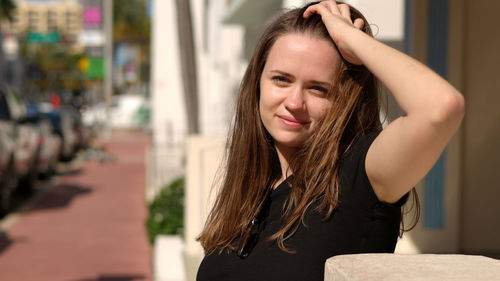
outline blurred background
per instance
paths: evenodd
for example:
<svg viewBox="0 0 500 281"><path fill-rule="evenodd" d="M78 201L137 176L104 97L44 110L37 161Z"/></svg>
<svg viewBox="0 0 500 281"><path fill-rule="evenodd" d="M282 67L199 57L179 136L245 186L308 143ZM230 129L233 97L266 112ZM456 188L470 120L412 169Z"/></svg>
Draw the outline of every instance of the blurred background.
<svg viewBox="0 0 500 281"><path fill-rule="evenodd" d="M239 84L258 37L266 23L283 9L303 6L308 0L0 0L0 240L0 276L6 280L193 280L203 253L195 238L200 232L217 188L217 174ZM500 25L500 2L484 0L346 0L362 12L371 24L375 38L420 60L449 81L465 95L467 106L463 124L433 169L417 187L422 211L418 225L398 242L396 253L462 253L500 257L500 203L500 181L496 175L500 166L500 81L497 77L500 63L500 32L494 27ZM385 125L402 114L391 96L384 92L381 119ZM411 222L414 212L407 212L407 221Z"/></svg>

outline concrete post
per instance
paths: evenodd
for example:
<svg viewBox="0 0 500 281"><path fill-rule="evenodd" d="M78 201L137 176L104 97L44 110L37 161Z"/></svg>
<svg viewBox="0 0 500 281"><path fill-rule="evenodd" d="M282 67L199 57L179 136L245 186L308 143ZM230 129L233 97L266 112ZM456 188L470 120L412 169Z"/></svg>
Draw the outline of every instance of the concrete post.
<svg viewBox="0 0 500 281"><path fill-rule="evenodd" d="M342 255L333 257L327 260L325 267L325 281L350 281L373 280L396 281L404 280L407 281L423 281L460 280L467 281L471 280L480 281L500 280L500 260L489 258L482 256L460 255L445 255L425 254L409 255L387 254L357 254L355 255Z"/></svg>

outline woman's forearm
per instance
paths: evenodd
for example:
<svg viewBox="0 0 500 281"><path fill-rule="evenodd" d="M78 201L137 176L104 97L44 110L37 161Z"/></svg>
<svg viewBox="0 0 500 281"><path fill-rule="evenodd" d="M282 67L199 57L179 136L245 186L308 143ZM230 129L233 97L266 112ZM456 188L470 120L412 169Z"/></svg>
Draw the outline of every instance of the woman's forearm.
<svg viewBox="0 0 500 281"><path fill-rule="evenodd" d="M348 36L344 37L344 43L350 45L351 50L359 59L386 87L391 93L402 110L406 113L406 117L429 122L432 124L439 124L458 125L462 117L464 109L464 100L462 96L455 88L433 71L416 60L374 39L360 31L351 31Z"/></svg>

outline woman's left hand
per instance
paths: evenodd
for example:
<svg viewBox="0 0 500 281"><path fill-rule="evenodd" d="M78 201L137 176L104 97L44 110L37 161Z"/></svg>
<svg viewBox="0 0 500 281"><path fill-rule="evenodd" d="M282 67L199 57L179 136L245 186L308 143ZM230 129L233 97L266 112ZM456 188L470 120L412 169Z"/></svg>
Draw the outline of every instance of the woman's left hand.
<svg viewBox="0 0 500 281"><path fill-rule="evenodd" d="M307 18L314 14L320 15L324 24L344 59L353 64L359 65L363 64L362 62L349 46L347 38L350 33L358 31L363 27L364 23L363 19L358 18L352 23L350 9L347 4L338 4L333 0L327 0L311 6L307 8L303 15L304 18Z"/></svg>

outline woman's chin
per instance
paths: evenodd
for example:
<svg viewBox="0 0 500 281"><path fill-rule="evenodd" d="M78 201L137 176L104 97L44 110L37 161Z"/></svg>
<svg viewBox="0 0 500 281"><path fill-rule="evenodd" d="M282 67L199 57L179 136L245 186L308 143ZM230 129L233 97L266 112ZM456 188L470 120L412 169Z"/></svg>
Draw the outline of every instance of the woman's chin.
<svg viewBox="0 0 500 281"><path fill-rule="evenodd" d="M300 148L303 145L304 141L305 140L299 139L275 139L275 143L278 149L296 150Z"/></svg>

